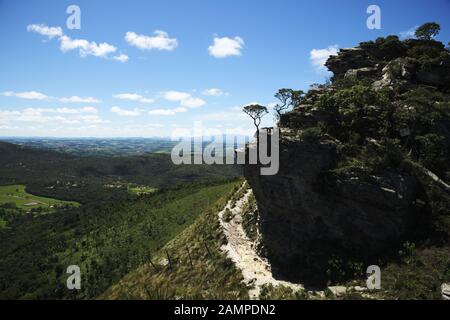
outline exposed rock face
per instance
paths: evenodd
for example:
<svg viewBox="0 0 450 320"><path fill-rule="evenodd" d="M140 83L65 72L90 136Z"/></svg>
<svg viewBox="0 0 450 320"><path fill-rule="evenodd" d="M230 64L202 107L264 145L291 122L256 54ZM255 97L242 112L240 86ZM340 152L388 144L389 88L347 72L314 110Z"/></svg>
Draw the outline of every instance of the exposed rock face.
<svg viewBox="0 0 450 320"><path fill-rule="evenodd" d="M331 56L326 63L327 68L334 73L334 79L345 78L355 78L360 79L369 77L373 79L377 78L380 80L375 85L381 87L393 84L393 80L400 80L400 84L404 84L406 80L413 84L423 84L447 89L450 88L450 54L445 52L441 43L434 41L427 42L415 40L409 40L402 42L396 40L391 41L387 41L381 45L376 43L370 42L362 43L358 46L354 48L341 49L337 56ZM420 52L425 44L441 54L426 63L413 58L405 58L406 52L415 50Z"/></svg>
<svg viewBox="0 0 450 320"><path fill-rule="evenodd" d="M345 78L349 78L362 79L369 76L375 75L377 72L377 68L373 68L365 67L366 68L355 69L351 69L347 70L344 76Z"/></svg>
<svg viewBox="0 0 450 320"><path fill-rule="evenodd" d="M298 140L283 139L280 148L280 172L274 176L260 176L258 166L245 166L244 175L253 189L259 207L261 233L268 256L284 275L294 277L303 277L302 269L314 272L325 272L328 260L334 255L369 262L372 257L380 254L393 243L397 243L413 222L410 205L415 197L417 187L414 178L389 171L383 176L375 177L371 183L363 181L356 176L350 176L335 183L333 188L324 185L324 173L335 166L336 158L336 144L332 141L311 142ZM310 274L305 274L309 280L313 280Z"/></svg>
<svg viewBox="0 0 450 320"><path fill-rule="evenodd" d="M258 203L262 241L268 257L282 274L302 281L320 279L326 272L329 260L338 257L348 261L375 264L391 250L398 250L398 246L413 232L422 228L424 213L418 210L417 201L426 188L414 173L399 167L388 165L382 169L371 170L368 175L355 171L339 171L339 175L333 175L340 159L342 147L357 144L361 150L371 144L378 146L386 133L394 127L398 128L389 138L407 144L413 141L413 132L403 124L393 123L392 117L386 116L384 124L390 121L385 131L378 131L377 116L388 115L392 108L403 109L404 103L395 99L411 88L424 87L447 94L450 87L450 54L440 43L409 40L401 42L396 38L390 38L382 41L362 43L356 48L342 49L337 56L331 56L325 65L334 73L333 84L311 89L306 95L302 102L291 111L281 116L280 167L278 174L274 176L262 176L258 165L244 165L244 175L253 190ZM336 80L349 81L362 81L372 92L389 91L389 106L361 102L365 97L352 100L348 89L344 99L338 94L342 87L335 85ZM345 122L350 134L356 134L356 142L338 140L339 132L333 136L323 133L319 127L339 128L339 121ZM422 135L434 130L447 140L446 130L440 130L438 124L448 121L440 118L433 125L435 129L422 129ZM371 118L375 125L365 131L364 125L352 127L353 123ZM371 159L358 158L363 167L369 167ZM320 134L313 138L302 135L309 130ZM419 54L425 47L430 56L425 58ZM346 101L347 105L333 105L334 101ZM325 104L316 103L324 97ZM375 132L376 137L369 136Z"/></svg>
<svg viewBox="0 0 450 320"><path fill-rule="evenodd" d="M375 67L376 61L370 58L367 51L359 47L353 48L346 48L340 50L339 55L335 56L331 56L326 63L327 68L337 76L344 75L349 70L355 69Z"/></svg>

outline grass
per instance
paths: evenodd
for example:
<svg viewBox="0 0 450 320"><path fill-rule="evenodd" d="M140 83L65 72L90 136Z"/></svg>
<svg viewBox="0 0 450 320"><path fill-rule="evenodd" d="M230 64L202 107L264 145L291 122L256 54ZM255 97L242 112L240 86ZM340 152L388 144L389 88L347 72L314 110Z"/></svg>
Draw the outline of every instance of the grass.
<svg viewBox="0 0 450 320"><path fill-rule="evenodd" d="M217 214L225 205L242 181L239 181L227 186L226 190L219 199L202 211L196 221L176 237L159 250L145 263L104 292L99 298L104 299L232 299L248 299L248 289L242 282L242 275L235 267L233 263L220 249L226 240L220 226ZM170 263L160 263L170 258Z"/></svg>
<svg viewBox="0 0 450 320"><path fill-rule="evenodd" d="M0 205L9 204L14 204L18 208L28 211L32 209L36 209L41 210L45 209L47 210L51 210L55 208L67 206L75 207L79 206L79 203L71 201L64 201L51 198L42 197L33 195L27 192L25 185L10 185L8 186L0 186Z"/></svg>
<svg viewBox="0 0 450 320"><path fill-rule="evenodd" d="M441 299L441 284L450 282L450 247L448 246L421 248L413 248L408 252L401 254L402 258L400 262L388 264L382 271L382 286L386 291L382 296L386 299L422 299L437 300Z"/></svg>
<svg viewBox="0 0 450 320"><path fill-rule="evenodd" d="M262 300L308 300L309 298L307 292L301 290L295 291L288 287L281 285L276 286L276 287L271 284L265 284L261 289L259 298Z"/></svg>
<svg viewBox="0 0 450 320"><path fill-rule="evenodd" d="M146 186L129 186L128 189L129 192L133 194L139 195L143 195L152 193L156 191L157 191L157 189L152 187Z"/></svg>

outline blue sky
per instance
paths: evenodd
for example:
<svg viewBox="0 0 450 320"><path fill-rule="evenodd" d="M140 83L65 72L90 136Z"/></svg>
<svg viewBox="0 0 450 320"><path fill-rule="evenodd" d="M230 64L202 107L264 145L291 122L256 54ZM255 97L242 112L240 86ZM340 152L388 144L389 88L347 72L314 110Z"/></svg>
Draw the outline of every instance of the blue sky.
<svg viewBox="0 0 450 320"><path fill-rule="evenodd" d="M324 55L335 52L336 48L351 47L360 42L391 34L397 35L425 22L435 21L441 24L441 32L438 39L446 43L450 40L450 0L418 1L345 1L245 0L195 0L134 1L110 0L69 1L43 0L0 0L0 112L0 136L114 137L123 136L170 136L177 127L192 130L195 122L201 121L204 127L244 134L251 132L252 122L239 111L240 106L253 102L269 105L275 101L273 94L281 87L307 89L310 84L324 81L328 75L320 65ZM381 7L381 30L369 30L366 25L367 16L366 9L371 3ZM66 25L68 5L79 5L81 12L81 30L69 30ZM272 114L265 116L264 125L272 125Z"/></svg>

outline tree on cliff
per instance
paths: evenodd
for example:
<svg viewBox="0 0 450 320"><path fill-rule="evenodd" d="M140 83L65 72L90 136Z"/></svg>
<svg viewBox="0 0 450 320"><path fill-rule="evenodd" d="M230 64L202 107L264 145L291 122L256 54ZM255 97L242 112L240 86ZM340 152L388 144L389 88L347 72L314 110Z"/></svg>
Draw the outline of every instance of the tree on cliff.
<svg viewBox="0 0 450 320"><path fill-rule="evenodd" d="M300 90L284 89L285 88L281 89L275 94L275 98L277 98L280 102L281 103L275 105L274 109L276 113L277 119L281 118L282 111L289 109L290 107L294 107L300 104L301 99L304 92Z"/></svg>
<svg viewBox="0 0 450 320"><path fill-rule="evenodd" d="M259 127L263 116L268 113L267 107L259 105L260 104L252 104L243 107L243 112L250 116L253 120L253 122L256 128L257 146L257 150L258 156L259 158Z"/></svg>
<svg viewBox="0 0 450 320"><path fill-rule="evenodd" d="M415 35L418 39L423 40L430 40L434 38L440 31L440 25L434 22L429 22L431 23L426 23L421 26L415 31Z"/></svg>
<svg viewBox="0 0 450 320"><path fill-rule="evenodd" d="M267 107L259 105L260 104L252 104L243 107L243 112L250 116L251 117L256 128L256 132L258 136L259 133L259 127L263 116L268 113Z"/></svg>

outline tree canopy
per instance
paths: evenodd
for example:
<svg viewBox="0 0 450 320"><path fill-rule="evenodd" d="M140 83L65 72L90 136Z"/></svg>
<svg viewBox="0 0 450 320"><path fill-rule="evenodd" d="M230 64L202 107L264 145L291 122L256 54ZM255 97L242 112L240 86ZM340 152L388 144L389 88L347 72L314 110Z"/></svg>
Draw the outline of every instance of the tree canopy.
<svg viewBox="0 0 450 320"><path fill-rule="evenodd" d="M280 89L275 95L275 99L276 97L280 102L281 103L275 105L274 109L277 114L277 115L278 120L281 116L282 111L289 109L290 107L294 107L300 104L304 92L300 90L295 90L283 88L284 89Z"/></svg>
<svg viewBox="0 0 450 320"><path fill-rule="evenodd" d="M257 104L252 104L243 107L243 112L250 116L252 118L257 131L259 131L259 126L261 122L262 117L266 114L268 113L267 107Z"/></svg>
<svg viewBox="0 0 450 320"><path fill-rule="evenodd" d="M430 40L434 38L440 31L440 25L434 22L430 22L422 25L415 31L415 35L418 39L423 40Z"/></svg>

